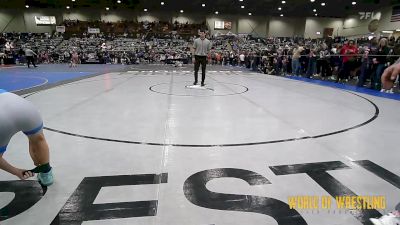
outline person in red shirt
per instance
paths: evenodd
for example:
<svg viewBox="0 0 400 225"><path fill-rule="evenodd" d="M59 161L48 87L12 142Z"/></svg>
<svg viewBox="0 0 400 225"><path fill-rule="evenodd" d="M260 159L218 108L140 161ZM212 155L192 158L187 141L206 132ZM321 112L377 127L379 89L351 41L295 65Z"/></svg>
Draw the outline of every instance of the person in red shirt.
<svg viewBox="0 0 400 225"><path fill-rule="evenodd" d="M346 80L349 78L350 72L354 67L355 61L356 61L356 57L351 55L359 54L358 53L358 49L353 40L350 40L349 42L342 47L340 51L340 55L342 56L342 66L338 76L336 80L336 82L338 82L342 80Z"/></svg>
<svg viewBox="0 0 400 225"><path fill-rule="evenodd" d="M214 53L216 54L215 58L216 56L216 62L219 66L221 63L221 57L220 53Z"/></svg>

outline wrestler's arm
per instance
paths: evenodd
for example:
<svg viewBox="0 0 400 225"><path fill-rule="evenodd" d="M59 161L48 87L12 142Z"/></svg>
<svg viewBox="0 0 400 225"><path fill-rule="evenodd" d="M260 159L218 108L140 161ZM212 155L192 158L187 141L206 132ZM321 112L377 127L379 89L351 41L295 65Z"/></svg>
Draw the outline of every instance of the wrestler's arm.
<svg viewBox="0 0 400 225"><path fill-rule="evenodd" d="M395 63L387 68L383 73L381 79L383 86L383 87L385 90L389 90L393 88L394 84L394 82L399 74L400 72L400 57Z"/></svg>
<svg viewBox="0 0 400 225"><path fill-rule="evenodd" d="M17 168L8 163L3 157L3 154L0 154L0 169L1 169L10 173L18 177L22 180L24 180L34 176L34 174L29 171Z"/></svg>

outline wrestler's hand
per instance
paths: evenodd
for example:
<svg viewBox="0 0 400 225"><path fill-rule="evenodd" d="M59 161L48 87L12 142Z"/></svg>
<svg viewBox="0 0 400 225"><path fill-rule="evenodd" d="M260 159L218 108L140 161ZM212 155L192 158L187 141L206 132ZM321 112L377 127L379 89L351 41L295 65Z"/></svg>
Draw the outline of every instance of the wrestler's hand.
<svg viewBox="0 0 400 225"><path fill-rule="evenodd" d="M15 175L22 180L24 180L34 176L34 175L35 174L30 171L22 169L16 169L15 173L13 174Z"/></svg>
<svg viewBox="0 0 400 225"><path fill-rule="evenodd" d="M383 87L383 89L388 90L392 89L395 81L400 72L400 64L393 64L384 71L382 76L381 79Z"/></svg>

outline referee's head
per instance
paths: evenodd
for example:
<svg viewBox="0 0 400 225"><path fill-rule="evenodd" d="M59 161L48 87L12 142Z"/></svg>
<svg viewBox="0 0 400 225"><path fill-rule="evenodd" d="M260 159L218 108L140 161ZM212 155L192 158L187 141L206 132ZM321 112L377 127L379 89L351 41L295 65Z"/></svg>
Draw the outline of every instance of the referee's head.
<svg viewBox="0 0 400 225"><path fill-rule="evenodd" d="M206 31L204 29L200 29L199 31L199 35L201 39L204 39L206 35Z"/></svg>

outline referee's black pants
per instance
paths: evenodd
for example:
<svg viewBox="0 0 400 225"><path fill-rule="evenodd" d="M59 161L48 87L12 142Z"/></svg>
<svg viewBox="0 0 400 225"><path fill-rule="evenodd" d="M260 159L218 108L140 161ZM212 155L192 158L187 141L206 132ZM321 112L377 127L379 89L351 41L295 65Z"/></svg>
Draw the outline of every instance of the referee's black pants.
<svg viewBox="0 0 400 225"><path fill-rule="evenodd" d="M197 56L196 54L195 59L195 72L194 74L195 82L193 83L197 84L198 80L198 73L200 65L201 65L202 69L202 79L201 84L204 84L205 80L206 71L207 57L205 56Z"/></svg>
<svg viewBox="0 0 400 225"><path fill-rule="evenodd" d="M27 63L28 69L30 67L30 63L32 63L32 64L35 68L36 66L34 62L34 57L32 56L26 56Z"/></svg>

